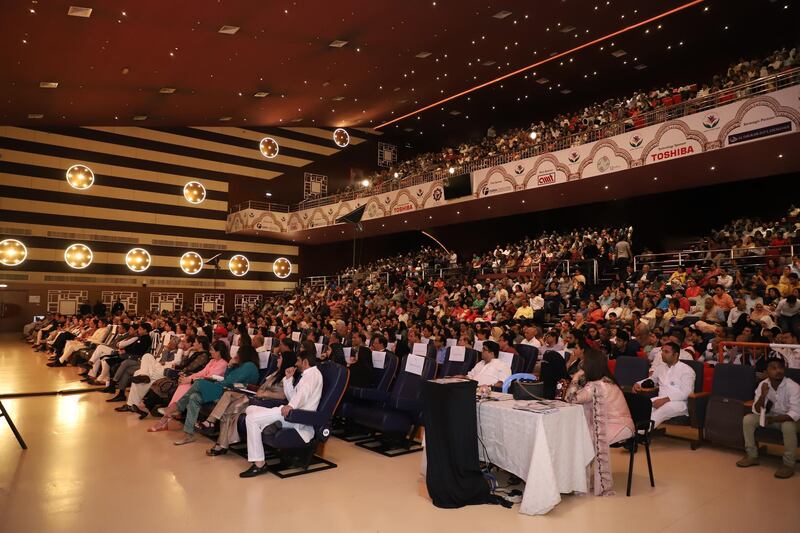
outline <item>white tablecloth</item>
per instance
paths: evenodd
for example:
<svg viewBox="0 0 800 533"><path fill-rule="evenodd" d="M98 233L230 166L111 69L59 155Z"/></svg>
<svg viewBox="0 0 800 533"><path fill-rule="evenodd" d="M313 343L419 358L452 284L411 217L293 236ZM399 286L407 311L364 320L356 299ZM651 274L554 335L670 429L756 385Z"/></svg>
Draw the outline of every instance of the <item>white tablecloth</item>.
<svg viewBox="0 0 800 533"><path fill-rule="evenodd" d="M584 493L588 491L587 467L595 455L593 445L582 407L578 405L566 406L546 415L512 409L516 401L506 401L485 401L477 404L478 414L478 434L483 444L479 443L479 453L482 460L486 460L526 481L520 512L531 515L547 513L560 502L562 493Z"/></svg>

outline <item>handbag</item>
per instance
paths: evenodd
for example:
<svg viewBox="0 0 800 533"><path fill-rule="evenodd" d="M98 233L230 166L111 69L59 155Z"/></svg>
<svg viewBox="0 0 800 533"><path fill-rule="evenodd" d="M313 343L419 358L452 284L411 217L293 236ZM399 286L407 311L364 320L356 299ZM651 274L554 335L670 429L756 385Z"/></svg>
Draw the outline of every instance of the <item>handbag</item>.
<svg viewBox="0 0 800 533"><path fill-rule="evenodd" d="M180 377L180 372L174 369L168 368L164 370L164 377L171 379L176 380Z"/></svg>
<svg viewBox="0 0 800 533"><path fill-rule="evenodd" d="M544 385L542 381L517 380L511 383L510 388L510 392L515 400L535 400L544 398Z"/></svg>

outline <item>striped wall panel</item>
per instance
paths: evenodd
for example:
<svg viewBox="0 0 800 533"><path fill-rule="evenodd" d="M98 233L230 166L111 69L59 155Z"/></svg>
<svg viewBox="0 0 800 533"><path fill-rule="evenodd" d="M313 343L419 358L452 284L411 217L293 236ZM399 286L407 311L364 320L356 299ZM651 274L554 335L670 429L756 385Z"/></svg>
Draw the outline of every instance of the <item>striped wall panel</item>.
<svg viewBox="0 0 800 533"><path fill-rule="evenodd" d="M118 285L249 291L278 291L294 286L299 276L299 247L248 236L225 234L229 184L236 179L259 179L270 180L338 152L333 143L323 140L325 129L307 133L277 129L268 133L286 143L279 157L269 161L260 156L256 147L264 132L237 128L175 128L161 131L144 128L73 128L48 131L10 126L0 128L0 239L12 237L24 242L29 251L26 262L17 267L0 266L0 281L17 285L31 284L113 286ZM209 265L192 277L179 270L179 257L191 249L206 258L223 253L218 272ZM94 253L93 263L83 270L72 270L63 259L64 250L76 241L88 245ZM94 186L84 191L72 189L65 180L65 170L75 163L87 164L95 173ZM133 273L125 266L125 255L132 247L144 247L152 256L152 265L143 273ZM188 181L200 181L207 189L206 201L194 206L183 198L182 189ZM227 271L227 259L239 252L250 260L250 272L240 279ZM279 257L287 257L293 264L292 274L282 281L272 271L272 263Z"/></svg>

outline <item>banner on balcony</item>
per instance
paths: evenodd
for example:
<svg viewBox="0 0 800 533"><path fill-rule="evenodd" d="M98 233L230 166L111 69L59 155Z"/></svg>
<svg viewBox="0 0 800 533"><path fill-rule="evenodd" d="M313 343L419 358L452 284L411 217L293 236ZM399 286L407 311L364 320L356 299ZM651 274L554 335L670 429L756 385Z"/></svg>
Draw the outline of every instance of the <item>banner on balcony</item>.
<svg viewBox="0 0 800 533"><path fill-rule="evenodd" d="M629 168L658 163L732 145L797 131L800 124L800 86L794 86L690 115L670 121L665 110L664 122L601 140L480 170L473 173L473 193L475 198L479 198L550 185L625 170Z"/></svg>

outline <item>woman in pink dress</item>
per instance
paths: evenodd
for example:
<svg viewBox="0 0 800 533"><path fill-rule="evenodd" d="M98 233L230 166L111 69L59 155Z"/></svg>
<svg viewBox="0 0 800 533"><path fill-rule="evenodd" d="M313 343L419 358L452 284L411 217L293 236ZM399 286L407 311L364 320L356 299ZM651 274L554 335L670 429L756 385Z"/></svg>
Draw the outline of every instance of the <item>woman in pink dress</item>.
<svg viewBox="0 0 800 533"><path fill-rule="evenodd" d="M164 415L157 424L148 429L148 432L156 432L166 430L171 417L177 410L176 405L179 399L186 394L196 380L201 379L213 379L213 376L223 377L227 368L229 358L227 346L221 341L217 341L210 346L209 351L211 358L202 370L188 376L183 376L179 378L179 384L166 410Z"/></svg>
<svg viewBox="0 0 800 533"><path fill-rule="evenodd" d="M593 441L595 452L595 458L589 466L590 470L589 481L595 495L610 496L614 495L609 448L610 444L628 439L634 435L634 425L623 393L610 374L605 354L595 349L587 349L584 354L582 368L574 376L567 390L565 400L571 403L582 404Z"/></svg>

